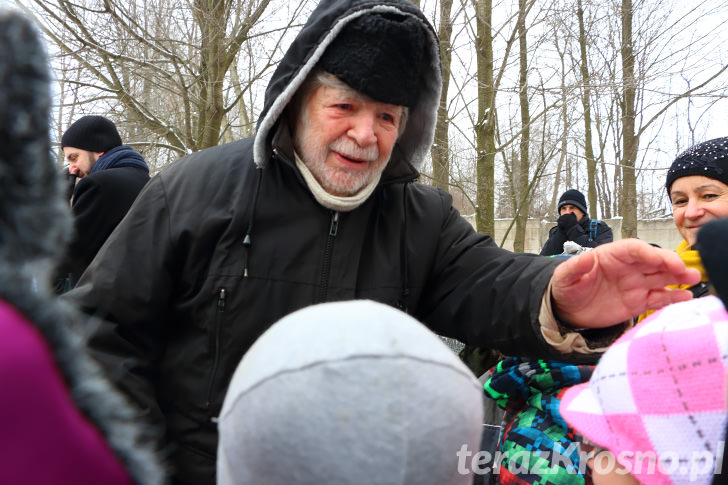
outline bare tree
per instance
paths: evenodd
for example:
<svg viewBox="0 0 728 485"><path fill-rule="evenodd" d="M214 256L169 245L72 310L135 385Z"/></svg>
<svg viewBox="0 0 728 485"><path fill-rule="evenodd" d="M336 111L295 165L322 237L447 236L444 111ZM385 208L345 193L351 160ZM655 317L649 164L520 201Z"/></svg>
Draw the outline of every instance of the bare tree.
<svg viewBox="0 0 728 485"><path fill-rule="evenodd" d="M478 99L477 122L475 126L476 146L477 184L476 209L476 227L478 231L493 234L494 228L495 152L495 125L496 121L495 106L495 97L496 91L494 81L493 39L491 30L492 18L492 0L474 0L476 11L477 30L476 53L478 64Z"/></svg>
<svg viewBox="0 0 728 485"><path fill-rule="evenodd" d="M439 12L440 25L438 31L442 69L443 84L438 112L438 118L434 136L434 143L431 150L431 154L433 169L433 184L445 191L450 191L450 175L449 158L450 154L448 132L449 125L448 104L448 93L451 74L451 52L452 48L451 41L453 26L451 15L453 0L441 0Z"/></svg>
<svg viewBox="0 0 728 485"><path fill-rule="evenodd" d="M472 0L476 11L475 20L477 27L477 33L475 37L475 48L477 63L477 94L478 106L474 129L476 142L475 153L477 171L476 224L477 231L494 234L495 198L495 161L498 150L496 142L497 122L496 95L506 70L511 49L516 39L517 29L513 29L505 44L503 57L496 76L494 65L492 24L493 20L492 0Z"/></svg>
<svg viewBox="0 0 728 485"><path fill-rule="evenodd" d="M518 12L517 27L519 43L519 84L518 88L519 96L521 131L519 150L520 159L519 164L518 176L514 186L522 196L517 198L516 213L515 217L516 223L516 229L514 243L514 251L523 253L527 220L529 211L529 201L527 189L529 180L529 151L531 140L531 125L528 86L528 56L526 18L529 9L526 0L518 0Z"/></svg>
<svg viewBox="0 0 728 485"><path fill-rule="evenodd" d="M79 2L68 0L27 0L43 31L58 52L56 62L79 66L80 79L66 78L67 71L61 71L62 81L78 88L81 102L89 109L114 117L128 134L138 130L140 142L169 150L177 156L219 144L231 123L229 117L235 113L242 117L249 134L252 111L240 103L271 68L280 54L279 44L283 34L305 7L307 2L297 2L292 6L273 4L273 0L221 0L213 2L202 0L86 0ZM244 65L255 70L231 73L242 57L251 54L256 58L253 65L249 57ZM264 14L274 34L264 29L261 24ZM270 18L280 18L279 22L271 24Z"/></svg>
<svg viewBox="0 0 728 485"><path fill-rule="evenodd" d="M596 180L597 176L596 163L594 156L592 144L592 134L591 103L590 105L591 91L590 87L591 82L588 65L587 50L587 38L584 23L584 11L582 5L582 0L577 0L577 15L579 27L579 38L581 75L582 79L582 99L584 118L585 135L584 139L585 155L587 166L588 200L588 206L596 210L597 204L597 189Z"/></svg>
<svg viewBox="0 0 728 485"><path fill-rule="evenodd" d="M622 170L623 177L622 202L622 213L624 220L622 227L622 238L637 237L637 212L635 164L639 142L635 129L636 108L635 104L636 94L636 83L634 70L635 64L633 45L632 27L633 11L632 0L622 0L621 15L622 33L621 46L623 99L622 104L622 137L623 147Z"/></svg>
<svg viewBox="0 0 728 485"><path fill-rule="evenodd" d="M658 101L647 98L649 91L647 85L649 77L655 75L653 71L658 69L657 60L662 63L660 70L675 66L674 55L661 57L656 50L663 45L657 41L664 37L663 25L655 25L652 32L646 30L641 32L647 39L641 52L639 77L635 71L637 57L634 48L636 44L632 28L634 6L631 0L622 0L621 17L622 30L621 51L623 78L622 83L622 139L623 150L621 163L622 171L622 215L624 219L622 227L622 237L634 237L638 234L636 229L638 200L637 191L636 163L641 140L649 128L660 120L668 109L679 101L698 94L707 89L728 70L728 62L725 61L712 72L705 75L703 70L700 82L676 94L669 93ZM641 114L639 126L635 121L638 106ZM671 39L661 41L667 45ZM648 101L659 105L647 105ZM678 61L676 65L680 66L682 62ZM664 23L663 16L659 19Z"/></svg>

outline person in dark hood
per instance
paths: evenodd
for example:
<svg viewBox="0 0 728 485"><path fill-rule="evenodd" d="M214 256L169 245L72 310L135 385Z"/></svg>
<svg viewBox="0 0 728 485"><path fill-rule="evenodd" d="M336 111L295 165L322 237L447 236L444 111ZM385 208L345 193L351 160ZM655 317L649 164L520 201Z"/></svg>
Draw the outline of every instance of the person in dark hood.
<svg viewBox="0 0 728 485"><path fill-rule="evenodd" d="M698 279L673 253L636 240L608 245L567 261L501 250L488 235L478 234L454 208L449 193L415 182L432 142L442 82L438 38L420 9L407 0L322 0L290 46L270 81L255 136L185 156L152 178L68 297L87 310L111 322L90 330L89 345L122 388L147 410L151 421L164 426L159 438L174 465L177 483L214 484L218 417L230 377L244 353L270 325L292 312L319 302L368 299L402 309L439 334L513 355L556 356L561 359L594 359L623 327L615 326L646 308L689 298L689 292L665 292L664 284ZM570 327L593 327L578 333Z"/></svg>
<svg viewBox="0 0 728 485"><path fill-rule="evenodd" d="M110 234L125 215L142 188L149 179L149 168L141 155L129 146L123 144L115 124L104 116L88 115L76 120L64 133L60 142L68 167L67 174L77 176L79 180L72 191L72 208L74 216L74 234L65 257L60 264L56 279L56 291L62 293L72 288Z"/></svg>
<svg viewBox="0 0 728 485"><path fill-rule="evenodd" d="M0 130L0 385L3 397L0 401L0 484L98 485L163 484L165 473L131 406L103 375L101 368L88 354L80 335L73 331L72 324L91 320L54 296L49 280L51 269L70 233L72 220L50 151L51 80L45 53L38 33L30 21L18 13L0 12Z"/></svg>
<svg viewBox="0 0 728 485"><path fill-rule="evenodd" d="M549 236L540 253L547 256L556 255L564 253L564 243L571 240L583 248L593 248L613 241L613 234L611 229L605 222L594 219L590 219L585 196L579 191L575 189L569 189L562 194L559 200L557 208L559 215L556 226L552 227L549 232Z"/></svg>

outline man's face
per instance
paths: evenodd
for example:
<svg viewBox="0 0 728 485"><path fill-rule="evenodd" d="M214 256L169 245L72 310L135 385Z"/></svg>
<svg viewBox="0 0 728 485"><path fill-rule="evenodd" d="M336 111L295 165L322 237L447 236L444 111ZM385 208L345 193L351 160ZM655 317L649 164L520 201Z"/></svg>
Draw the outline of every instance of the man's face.
<svg viewBox="0 0 728 485"><path fill-rule="evenodd" d="M581 221L585 214L578 208L577 207L570 204L566 204L560 208L560 213L558 214L563 215L567 213L572 213L576 215L577 221Z"/></svg>
<svg viewBox="0 0 728 485"><path fill-rule="evenodd" d="M346 90L321 84L313 93L302 109L295 124L294 143L297 152L318 182L328 193L338 196L353 196L379 176L386 166L398 136L398 129L404 107L374 101L352 90Z"/></svg>
<svg viewBox="0 0 728 485"><path fill-rule="evenodd" d="M79 178L83 178L90 173L93 166L98 159L103 153L89 151L67 146L63 148L65 160L69 165L69 174L76 174Z"/></svg>

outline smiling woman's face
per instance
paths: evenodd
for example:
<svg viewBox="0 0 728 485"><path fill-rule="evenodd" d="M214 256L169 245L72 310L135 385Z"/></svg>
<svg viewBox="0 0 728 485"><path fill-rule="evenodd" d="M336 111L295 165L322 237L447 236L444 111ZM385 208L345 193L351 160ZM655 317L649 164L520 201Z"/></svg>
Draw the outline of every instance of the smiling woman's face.
<svg viewBox="0 0 728 485"><path fill-rule="evenodd" d="M709 221L720 218L728 217L728 185L714 179L699 175L692 175L679 178L674 181L670 189L670 195L673 211L673 219L678 230L687 243L693 246L697 240L697 234L700 228Z"/></svg>

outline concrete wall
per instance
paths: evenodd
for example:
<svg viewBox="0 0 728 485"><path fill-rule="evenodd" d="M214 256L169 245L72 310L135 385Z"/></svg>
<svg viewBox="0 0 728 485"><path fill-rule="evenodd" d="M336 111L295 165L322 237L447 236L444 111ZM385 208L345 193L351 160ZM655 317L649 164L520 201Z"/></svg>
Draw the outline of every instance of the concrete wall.
<svg viewBox="0 0 728 485"><path fill-rule="evenodd" d="M671 218L667 219L645 220L638 221L637 236L645 241L657 244L664 248L675 249L682 240ZM556 221L548 221L529 219L527 224L526 233L525 252L539 253L548 236L549 229L555 225ZM501 244L503 237L511 224L512 220L497 219L495 223L495 232L494 239L499 246ZM602 220L612 228L615 240L621 239L622 218ZM513 225L505 242L502 246L513 251L513 235L515 231L515 225ZM473 223L473 218L468 219Z"/></svg>

